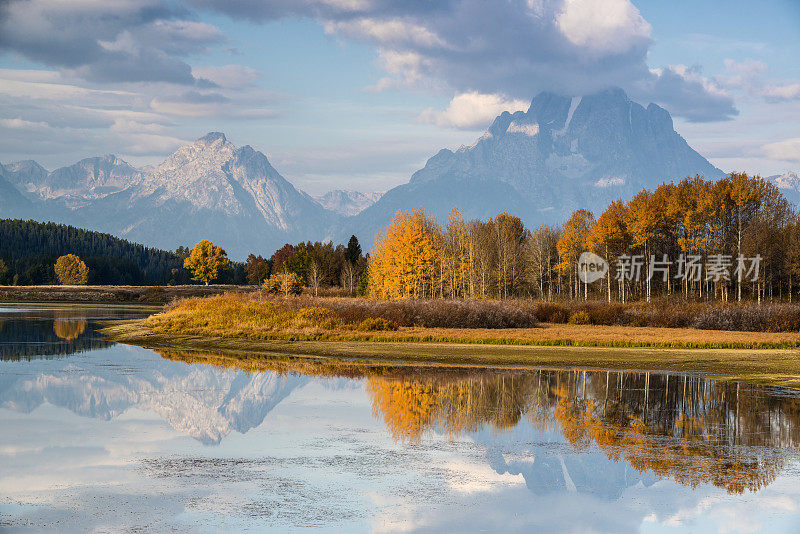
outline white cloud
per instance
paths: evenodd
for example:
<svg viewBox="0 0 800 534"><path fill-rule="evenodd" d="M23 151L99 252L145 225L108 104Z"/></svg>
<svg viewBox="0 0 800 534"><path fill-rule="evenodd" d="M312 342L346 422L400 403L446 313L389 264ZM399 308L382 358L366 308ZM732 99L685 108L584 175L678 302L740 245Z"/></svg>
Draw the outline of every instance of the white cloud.
<svg viewBox="0 0 800 534"><path fill-rule="evenodd" d="M783 101L800 99L800 83L792 83L794 84L780 85L771 85L766 87L763 91L763 95L770 101Z"/></svg>
<svg viewBox="0 0 800 534"><path fill-rule="evenodd" d="M749 59L739 62L729 59L725 59L726 74L719 77L720 83L729 88L742 91L746 94L763 98L766 102L777 103L800 99L800 84L796 81L777 81L768 79L766 75L769 69L768 65L764 61Z"/></svg>
<svg viewBox="0 0 800 534"><path fill-rule="evenodd" d="M251 86L255 80L259 78L260 74L256 69L242 65L228 64L230 65L218 66L194 67L192 70L193 75L197 78L209 80L220 87L235 89L239 89Z"/></svg>
<svg viewBox="0 0 800 534"><path fill-rule="evenodd" d="M595 186L598 187L603 188L615 186L620 186L624 185L625 181L624 179L617 177L611 178L602 178L595 182Z"/></svg>
<svg viewBox="0 0 800 534"><path fill-rule="evenodd" d="M329 34L342 34L350 37L374 40L383 44L410 44L428 48L447 48L447 43L440 37L422 25L406 22L399 19L383 20L378 20L367 18L360 19L325 23L325 31Z"/></svg>
<svg viewBox="0 0 800 534"><path fill-rule="evenodd" d="M424 111L419 117L420 121L439 125L437 126L465 129L485 128L495 117L504 111L514 112L527 109L530 104L526 101L508 98L497 94L483 94L476 92L457 94L449 104L446 110L441 111L430 108Z"/></svg>
<svg viewBox="0 0 800 534"><path fill-rule="evenodd" d="M649 42L652 28L634 5L627 0L566 0L562 9L556 17L557 26L570 42L585 49L593 55L620 54Z"/></svg>
<svg viewBox="0 0 800 534"><path fill-rule="evenodd" d="M792 138L781 141L770 143L763 146L763 150L765 155L771 158L791 162L800 162L800 138Z"/></svg>

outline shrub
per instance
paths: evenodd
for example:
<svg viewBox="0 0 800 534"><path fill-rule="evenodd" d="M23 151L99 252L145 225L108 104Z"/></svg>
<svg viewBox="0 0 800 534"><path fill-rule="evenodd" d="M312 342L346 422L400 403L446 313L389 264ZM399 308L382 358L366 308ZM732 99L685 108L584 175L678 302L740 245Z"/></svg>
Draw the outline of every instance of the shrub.
<svg viewBox="0 0 800 534"><path fill-rule="evenodd" d="M611 325L620 324L625 310L625 306L619 303L597 302L589 302L578 305L575 310L577 312L585 312L590 322L585 324L601 325Z"/></svg>
<svg viewBox="0 0 800 534"><path fill-rule="evenodd" d="M367 318L358 325L358 330L369 331L385 331L389 330L393 331L398 330L398 325L392 321L387 320L381 317Z"/></svg>
<svg viewBox="0 0 800 534"><path fill-rule="evenodd" d="M274 294L281 294L285 296L294 295L299 295L302 291L303 286L301 278L296 274L292 272L279 273L274 274L264 281L262 287L267 293Z"/></svg>
<svg viewBox="0 0 800 534"><path fill-rule="evenodd" d="M775 311L769 319L767 329L772 332L800 331L800 307L794 306L782 306L781 308Z"/></svg>
<svg viewBox="0 0 800 534"><path fill-rule="evenodd" d="M575 325L586 325L591 324L590 315L585 311L581 310L576 312L569 317L569 323Z"/></svg>
<svg viewBox="0 0 800 534"><path fill-rule="evenodd" d="M400 326L417 326L451 328L523 328L536 326L538 322L531 307L526 304L514 302L459 300L415 299L392 301L368 301L360 299L337 299L323 304L334 310L339 318L347 323L356 325L370 317L381 317Z"/></svg>
<svg viewBox="0 0 800 534"><path fill-rule="evenodd" d="M303 327L317 327L329 329L334 329L337 325L336 317L330 309L318 306L302 308L296 312L293 320L294 326Z"/></svg>
<svg viewBox="0 0 800 534"><path fill-rule="evenodd" d="M566 323L570 317L569 310L564 306L560 304L549 302L538 302L534 308L534 314L537 320L543 322L562 323Z"/></svg>

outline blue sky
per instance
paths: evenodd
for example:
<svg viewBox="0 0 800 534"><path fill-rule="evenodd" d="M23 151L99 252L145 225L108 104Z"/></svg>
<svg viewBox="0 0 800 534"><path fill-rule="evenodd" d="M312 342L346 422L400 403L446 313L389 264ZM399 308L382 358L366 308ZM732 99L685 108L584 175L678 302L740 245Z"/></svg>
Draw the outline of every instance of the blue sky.
<svg viewBox="0 0 800 534"><path fill-rule="evenodd" d="M383 190L403 182L440 148L472 143L502 109L524 109L541 89L580 95L617 84L639 103L657 102L672 112L678 132L720 168L770 175L800 168L800 3L794 0L746 1L574 0L406 0L109 0L7 0L0 5L0 162L32 158L51 169L100 153L116 153L136 165L156 163L181 144L214 130L224 131L235 144L249 144L266 153L276 168L291 181L314 195L335 188Z"/></svg>

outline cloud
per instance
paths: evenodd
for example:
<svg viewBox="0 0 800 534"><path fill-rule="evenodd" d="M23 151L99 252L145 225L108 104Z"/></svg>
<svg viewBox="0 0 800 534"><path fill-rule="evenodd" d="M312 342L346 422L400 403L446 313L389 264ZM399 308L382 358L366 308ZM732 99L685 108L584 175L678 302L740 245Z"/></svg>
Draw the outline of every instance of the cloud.
<svg viewBox="0 0 800 534"><path fill-rule="evenodd" d="M154 97L150 102L150 108L158 113L172 116L188 118L226 118L249 119L254 120L272 118L279 114L276 110L260 107L247 107L247 101L234 101L218 92L207 92L189 91L179 94Z"/></svg>
<svg viewBox="0 0 800 534"><path fill-rule="evenodd" d="M652 27L643 18L636 7L627 0L566 0L562 9L556 17L556 24L563 34L574 44L585 48L591 53L599 55L623 53L630 49L649 44Z"/></svg>
<svg viewBox="0 0 800 534"><path fill-rule="evenodd" d="M800 83L792 83L794 84L778 85L771 85L764 88L763 93L764 96L767 100L779 102L800 99Z"/></svg>
<svg viewBox="0 0 800 534"><path fill-rule="evenodd" d="M726 74L719 77L719 82L729 88L741 91L751 96L759 97L769 103L780 103L795 100L800 100L800 83L795 80L782 82L768 79L766 75L769 70L768 66L764 61L749 59L739 62L729 59L725 59Z"/></svg>
<svg viewBox="0 0 800 534"><path fill-rule="evenodd" d="M258 2L254 0L188 0L192 5L259 22L293 16L304 16L320 20L327 33L369 43L379 51L379 65L387 75L367 89L374 91L401 88L412 88L459 94L474 93L508 95L509 99L527 99L544 90L567 94L587 94L614 86L635 92L638 98L663 104L673 113L696 121L727 120L736 114L733 98L699 76L671 68L663 69L663 74L654 74L645 62L652 41L650 25L630 0L459 0L394 2L387 0L287 0L272 2Z"/></svg>
<svg viewBox="0 0 800 534"><path fill-rule="evenodd" d="M469 129L484 128L498 115L504 111L514 112L527 109L529 105L528 101L510 99L498 94L483 94L476 92L457 94L449 104L446 110L440 111L430 108L422 112L419 117L420 121L447 127L462 129Z"/></svg>
<svg viewBox="0 0 800 534"><path fill-rule="evenodd" d="M693 122L706 122L732 119L739 114L731 94L713 80L702 75L699 67L688 67L684 65L672 65L663 69L652 69L650 78L646 78L634 85L630 93L632 97L651 100L660 104L669 110L672 114L683 117Z"/></svg>
<svg viewBox="0 0 800 534"><path fill-rule="evenodd" d="M241 65L228 64L230 65L218 66L195 67L191 70L195 77L209 80L218 86L224 88L239 89L251 86L255 80L260 77L260 73L255 69Z"/></svg>
<svg viewBox="0 0 800 534"><path fill-rule="evenodd" d="M762 147L765 155L770 158L792 162L800 162L800 138L792 138L767 144Z"/></svg>
<svg viewBox="0 0 800 534"><path fill-rule="evenodd" d="M87 80L98 82L149 82L160 81L189 85L197 83L183 57L204 52L211 45L224 42L225 38L220 30L208 24L179 19L189 14L185 9L164 0L119 0L108 2L85 0L78 2L49 2L45 0L6 0L0 19L0 51L6 50L47 66L67 70Z"/></svg>

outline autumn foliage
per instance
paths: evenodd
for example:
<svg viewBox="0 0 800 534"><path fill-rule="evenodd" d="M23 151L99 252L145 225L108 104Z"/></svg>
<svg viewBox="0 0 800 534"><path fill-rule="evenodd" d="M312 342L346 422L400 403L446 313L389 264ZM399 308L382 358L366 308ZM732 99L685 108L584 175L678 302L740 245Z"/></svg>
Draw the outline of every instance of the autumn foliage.
<svg viewBox="0 0 800 534"><path fill-rule="evenodd" d="M230 264L226 254L225 250L215 245L210 241L203 239L196 244L188 258L184 262L184 267L192 272L192 279L203 283L207 286L210 281L217 279L223 270L227 269Z"/></svg>
<svg viewBox="0 0 800 534"><path fill-rule="evenodd" d="M88 268L84 262L77 256L72 254L68 254L58 258L54 266L55 272L60 284L65 285L86 285L88 281Z"/></svg>
<svg viewBox="0 0 800 534"><path fill-rule="evenodd" d="M519 218L504 212L487 220L464 221L454 208L443 225L421 208L411 212L398 211L385 232L377 235L368 267L369 294L381 299L430 298L536 298L548 300L595 299L623 302L671 296L689 300L791 300L800 274L800 225L797 214L771 181L736 172L720 180L710 181L696 177L638 192L630 201L614 200L600 216L579 208L560 228L543 225L533 230L526 228ZM611 266L604 278L591 284L581 282L578 275L578 257L587 250L604 257ZM641 257L639 280L614 276L615 264L623 257ZM720 280L707 276L709 259L723 256L730 258L729 276ZM678 258L699 257L700 277L685 280L679 273ZM736 270L739 256L750 258L761 255L759 278L755 281L742 269ZM664 279L664 266L649 278L653 256L658 262L666 256L671 262Z"/></svg>

